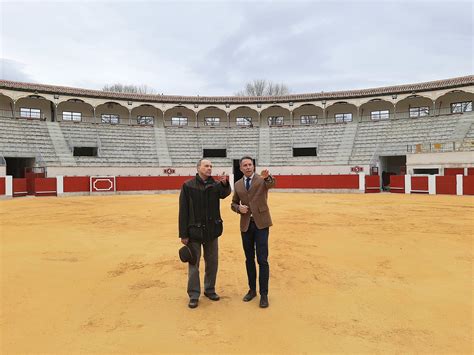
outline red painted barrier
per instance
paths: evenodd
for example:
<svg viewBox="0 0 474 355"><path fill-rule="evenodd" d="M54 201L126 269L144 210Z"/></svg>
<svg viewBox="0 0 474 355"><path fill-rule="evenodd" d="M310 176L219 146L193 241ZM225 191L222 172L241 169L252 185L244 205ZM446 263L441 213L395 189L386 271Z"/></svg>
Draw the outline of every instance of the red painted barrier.
<svg viewBox="0 0 474 355"><path fill-rule="evenodd" d="M374 175L370 176L365 176L365 193L380 193L380 177L377 175Z"/></svg>
<svg viewBox="0 0 474 355"><path fill-rule="evenodd" d="M390 175L390 192L393 193L405 193L405 175Z"/></svg>
<svg viewBox="0 0 474 355"><path fill-rule="evenodd" d="M63 185L64 193L75 192L89 192L90 190L90 177L88 176L79 176L69 177L65 176L63 180Z"/></svg>
<svg viewBox="0 0 474 355"><path fill-rule="evenodd" d="M0 195L5 195L6 193L6 178L2 177L0 177Z"/></svg>
<svg viewBox="0 0 474 355"><path fill-rule="evenodd" d="M35 187L35 179L38 178L45 178L46 176L44 172L37 173L31 172L26 172L25 175L25 177L27 181L27 191L29 195L34 195L36 190Z"/></svg>
<svg viewBox="0 0 474 355"><path fill-rule="evenodd" d="M463 194L466 195L474 195L474 175L470 175L468 176L464 176L463 179Z"/></svg>
<svg viewBox="0 0 474 355"><path fill-rule="evenodd" d="M359 189L359 175L352 175L279 175L275 175L276 180L276 184L275 188L299 188L303 189L307 188L314 189Z"/></svg>
<svg viewBox="0 0 474 355"><path fill-rule="evenodd" d="M35 196L56 196L57 194L57 182L56 178L36 178L34 182L35 192L34 190Z"/></svg>
<svg viewBox="0 0 474 355"><path fill-rule="evenodd" d="M103 176L105 177L91 177L90 182L90 191L93 192L113 192L116 190L115 186L116 182L115 181L115 177L109 177Z"/></svg>
<svg viewBox="0 0 474 355"><path fill-rule="evenodd" d="M450 176L436 176L436 194L443 194L456 195L456 178L455 174Z"/></svg>
<svg viewBox="0 0 474 355"><path fill-rule="evenodd" d="M471 176L474 175L474 167L471 167L467 169L467 175Z"/></svg>
<svg viewBox="0 0 474 355"><path fill-rule="evenodd" d="M444 170L444 174L445 176L458 175L464 175L464 168L445 168Z"/></svg>
<svg viewBox="0 0 474 355"><path fill-rule="evenodd" d="M16 197L25 196L28 194L27 187L27 179L25 178L13 178L13 197Z"/></svg>
<svg viewBox="0 0 474 355"><path fill-rule="evenodd" d="M428 177L426 176L412 176L411 179L411 193L427 193L429 192L428 183Z"/></svg>
<svg viewBox="0 0 474 355"><path fill-rule="evenodd" d="M180 190L184 182L194 177L192 176L150 176L146 177L116 177L116 187L117 191L139 191L162 190Z"/></svg>

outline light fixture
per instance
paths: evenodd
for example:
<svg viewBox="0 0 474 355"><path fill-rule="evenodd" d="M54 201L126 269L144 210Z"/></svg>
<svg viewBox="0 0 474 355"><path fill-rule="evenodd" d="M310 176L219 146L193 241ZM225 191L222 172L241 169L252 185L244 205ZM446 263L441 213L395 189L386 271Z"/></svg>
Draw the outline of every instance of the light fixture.
<svg viewBox="0 0 474 355"><path fill-rule="evenodd" d="M230 106L229 102L228 104L227 102L225 105L226 108L229 108Z"/></svg>
<svg viewBox="0 0 474 355"><path fill-rule="evenodd" d="M392 97L392 99L397 99L397 94L393 94Z"/></svg>
<svg viewBox="0 0 474 355"><path fill-rule="evenodd" d="M257 108L261 108L261 103L257 103Z"/></svg>
<svg viewBox="0 0 474 355"><path fill-rule="evenodd" d="M290 107L294 105L294 103L293 102L289 102L289 105Z"/></svg>
<svg viewBox="0 0 474 355"><path fill-rule="evenodd" d="M196 102L194 105L194 108L198 108L199 106Z"/></svg>
<svg viewBox="0 0 474 355"><path fill-rule="evenodd" d="M326 100L322 100L322 104L325 105L326 105Z"/></svg>
<svg viewBox="0 0 474 355"><path fill-rule="evenodd" d="M132 101L128 101L128 105L132 105Z"/></svg>
<svg viewBox="0 0 474 355"><path fill-rule="evenodd" d="M59 95L58 94L54 94L54 99L59 99Z"/></svg>

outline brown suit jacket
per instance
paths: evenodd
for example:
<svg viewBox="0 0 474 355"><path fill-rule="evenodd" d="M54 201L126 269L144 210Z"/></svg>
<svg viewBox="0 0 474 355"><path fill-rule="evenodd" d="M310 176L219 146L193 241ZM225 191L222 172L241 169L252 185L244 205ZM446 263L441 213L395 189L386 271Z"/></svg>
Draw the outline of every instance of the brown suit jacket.
<svg viewBox="0 0 474 355"><path fill-rule="evenodd" d="M252 216L258 229L266 228L271 226L272 222L267 202L269 189L275 186L276 180L270 175L267 180L264 179L259 175L255 173L251 183L250 189L247 192L244 182L244 177L237 181L234 186L234 193L231 205L232 210L240 214L239 209L239 203L249 206L249 211L245 214L241 214L240 227L241 232L245 232L248 230L250 222L250 216Z"/></svg>

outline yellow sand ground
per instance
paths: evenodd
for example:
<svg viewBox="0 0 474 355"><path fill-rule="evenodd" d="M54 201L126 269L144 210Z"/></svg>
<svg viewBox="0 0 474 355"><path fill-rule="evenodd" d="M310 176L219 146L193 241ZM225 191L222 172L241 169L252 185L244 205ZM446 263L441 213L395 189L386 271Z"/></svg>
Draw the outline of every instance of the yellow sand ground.
<svg viewBox="0 0 474 355"><path fill-rule="evenodd" d="M240 300L247 290L244 259L238 227L238 216L229 210L230 197L223 201L224 234L220 240L220 261L217 289L222 301L214 302L202 297L198 309L188 310L186 288L187 267L178 260L177 215L177 195L108 196L57 198L28 198L0 201L1 255L1 285L0 350L2 354L25 353L197 353L262 353L471 353L473 349L473 257L474 198L457 196L304 194L271 193L270 202L274 223L270 233L270 308L258 308L258 298L247 304Z"/></svg>

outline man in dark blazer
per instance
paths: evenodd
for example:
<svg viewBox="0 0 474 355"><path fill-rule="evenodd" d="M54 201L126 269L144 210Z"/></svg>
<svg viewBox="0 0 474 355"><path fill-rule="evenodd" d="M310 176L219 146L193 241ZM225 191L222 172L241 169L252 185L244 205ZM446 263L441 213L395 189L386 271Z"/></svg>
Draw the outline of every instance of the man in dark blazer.
<svg viewBox="0 0 474 355"><path fill-rule="evenodd" d="M260 175L256 174L252 157L246 156L240 159L240 169L244 175L241 179L236 182L234 188L234 193L231 205L232 210L241 215L240 222L240 226L242 241L246 259L246 267L248 279L249 289L248 293L244 296L243 301L247 302L256 297L256 276L255 251L257 256L257 261L259 265L259 277L260 307L265 308L269 306L268 297L269 267L268 260L268 246L269 228L272 224L271 218L267 202L269 189L275 186L275 179L270 175L268 170L263 170Z"/></svg>

